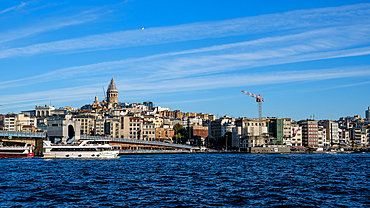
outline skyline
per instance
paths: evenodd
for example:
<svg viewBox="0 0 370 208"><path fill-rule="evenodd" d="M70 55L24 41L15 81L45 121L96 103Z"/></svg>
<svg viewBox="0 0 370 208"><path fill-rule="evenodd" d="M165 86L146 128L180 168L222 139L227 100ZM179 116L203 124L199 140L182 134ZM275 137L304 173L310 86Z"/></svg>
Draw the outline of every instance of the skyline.
<svg viewBox="0 0 370 208"><path fill-rule="evenodd" d="M34 105L46 105L79 107L93 103L95 94L101 101L104 97L102 86L106 89L113 74L119 94L119 102L138 102L151 101L156 105L189 112L202 112L222 116L258 118L257 105L254 99L241 93L242 89L260 95L267 100L263 104L262 117L289 117L295 120L305 119L313 115L318 119L336 119L359 114L362 118L370 102L365 90L370 86L370 35L370 4L365 1L348 1L326 2L316 1L302 3L291 1L277 2L271 1L248 2L232 1L214 1L211 6L207 2L183 1L114 1L108 5L96 1L66 2L62 3L49 1L1 1L0 20L3 26L0 30L0 64L1 68L0 89L0 105L4 106L6 113L34 109Z"/></svg>

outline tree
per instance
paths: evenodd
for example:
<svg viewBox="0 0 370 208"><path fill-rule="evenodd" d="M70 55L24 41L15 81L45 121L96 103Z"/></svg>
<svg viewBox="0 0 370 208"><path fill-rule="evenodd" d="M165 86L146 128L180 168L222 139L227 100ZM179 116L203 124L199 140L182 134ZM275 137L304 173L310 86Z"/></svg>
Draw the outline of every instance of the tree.
<svg viewBox="0 0 370 208"><path fill-rule="evenodd" d="M173 141L176 141L176 143L180 143L182 144L186 143L187 139L187 133L186 128L185 130L181 124L175 124L173 128L173 129L175 132L175 134L173 138Z"/></svg>
<svg viewBox="0 0 370 208"><path fill-rule="evenodd" d="M214 136L210 135L211 136L207 137L207 147L209 148L213 148L215 145L215 141L216 143Z"/></svg>
<svg viewBox="0 0 370 208"><path fill-rule="evenodd" d="M175 131L175 134L179 133L179 131L183 130L183 126L180 124L176 124L173 126L173 130Z"/></svg>
<svg viewBox="0 0 370 208"><path fill-rule="evenodd" d="M176 142L174 143L178 143L178 144L182 142L181 139L182 141L182 135L179 133L178 133L174 135L174 139L172 139Z"/></svg>

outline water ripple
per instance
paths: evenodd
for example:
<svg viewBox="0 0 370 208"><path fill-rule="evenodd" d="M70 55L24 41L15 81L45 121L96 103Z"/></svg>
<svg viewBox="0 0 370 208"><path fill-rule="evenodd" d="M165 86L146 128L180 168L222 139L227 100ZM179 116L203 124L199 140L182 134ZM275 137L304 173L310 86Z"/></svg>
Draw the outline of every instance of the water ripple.
<svg viewBox="0 0 370 208"><path fill-rule="evenodd" d="M184 154L182 155L127 155L115 160L46 160L39 158L15 159L9 158L0 160L0 187L1 207L143 207L297 207L370 207L369 171L370 154L264 154L260 155L244 154Z"/></svg>

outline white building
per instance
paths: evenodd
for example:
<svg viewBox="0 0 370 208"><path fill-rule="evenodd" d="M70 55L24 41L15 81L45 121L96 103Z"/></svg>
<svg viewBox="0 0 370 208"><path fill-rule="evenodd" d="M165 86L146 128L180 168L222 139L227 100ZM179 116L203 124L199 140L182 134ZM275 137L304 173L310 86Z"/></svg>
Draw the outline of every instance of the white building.
<svg viewBox="0 0 370 208"><path fill-rule="evenodd" d="M80 122L76 120L72 119L72 115L65 115L65 117L59 117L55 116L53 117L49 117L47 120L47 134L49 138L53 143L57 143L61 142L63 143L72 142L80 139Z"/></svg>
<svg viewBox="0 0 370 208"><path fill-rule="evenodd" d="M36 117L48 117L52 115L52 111L56 110L54 106L50 106L49 104L49 106L45 105L46 106L37 106L35 107L36 113Z"/></svg>
<svg viewBox="0 0 370 208"><path fill-rule="evenodd" d="M232 145L236 145L235 148L239 143L239 148L243 148L254 147L263 146L269 144L269 136L267 127L266 123L266 119L262 120L261 124L259 123L259 119L253 119L244 118L236 120L236 127L231 129L233 129L232 140ZM260 129L261 131L261 138L260 135ZM240 140L239 142L236 140Z"/></svg>
<svg viewBox="0 0 370 208"><path fill-rule="evenodd" d="M334 122L330 120L323 120L325 121L320 121L319 124L323 126L326 130L327 145L325 146L339 145L339 136L338 123Z"/></svg>
<svg viewBox="0 0 370 208"><path fill-rule="evenodd" d="M297 124L292 124L291 127L292 131L291 129L291 142L292 146L302 146L302 127L301 127Z"/></svg>
<svg viewBox="0 0 370 208"><path fill-rule="evenodd" d="M330 142L327 142L326 131L326 129L322 126L318 126L318 147L322 148L325 147L330 146Z"/></svg>

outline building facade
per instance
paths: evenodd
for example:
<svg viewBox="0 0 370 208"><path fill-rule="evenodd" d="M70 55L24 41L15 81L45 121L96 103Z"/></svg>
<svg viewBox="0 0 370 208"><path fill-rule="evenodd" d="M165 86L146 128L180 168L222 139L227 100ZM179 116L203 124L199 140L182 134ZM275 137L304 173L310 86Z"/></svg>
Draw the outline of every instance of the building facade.
<svg viewBox="0 0 370 208"><path fill-rule="evenodd" d="M302 129L302 142L303 146L307 147L316 148L318 147L318 123L316 120L312 120L308 119L307 120L303 120L298 122Z"/></svg>

